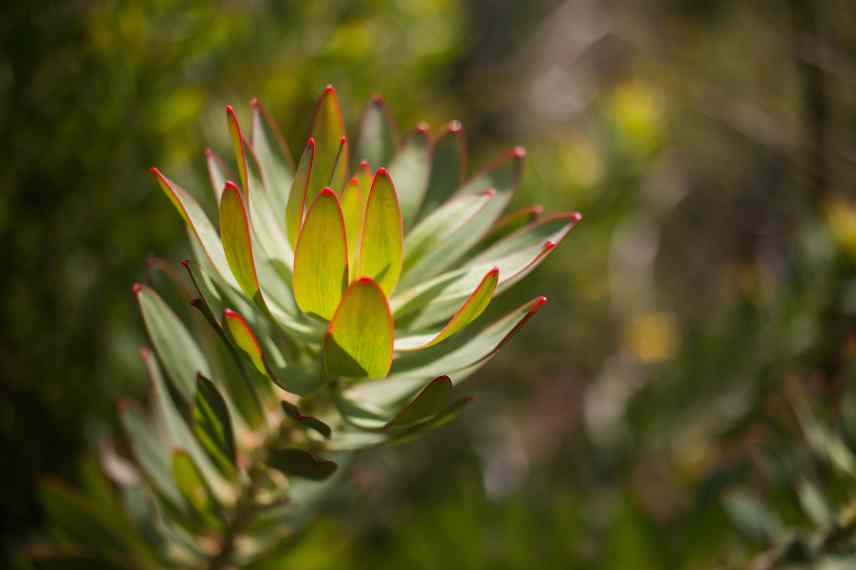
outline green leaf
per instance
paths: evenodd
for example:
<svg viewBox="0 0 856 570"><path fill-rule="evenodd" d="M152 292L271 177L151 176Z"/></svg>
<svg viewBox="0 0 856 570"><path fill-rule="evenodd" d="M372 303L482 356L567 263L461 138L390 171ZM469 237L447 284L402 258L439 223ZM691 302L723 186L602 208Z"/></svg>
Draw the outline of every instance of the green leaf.
<svg viewBox="0 0 856 570"><path fill-rule="evenodd" d="M335 462L318 458L306 451L294 448L289 448L274 451L270 456L268 462L270 466L282 472L286 475L318 481L326 479L332 475L338 467Z"/></svg>
<svg viewBox="0 0 856 570"><path fill-rule="evenodd" d="M225 165L220 157L216 155L212 149L208 148L205 151L207 168L212 189L215 199L215 204L219 204L222 192L227 178Z"/></svg>
<svg viewBox="0 0 856 570"><path fill-rule="evenodd" d="M382 383L363 383L346 390L345 397L357 402L370 402L380 406L390 406L410 396L430 379L446 373L455 385L480 368L534 316L546 302L546 297L538 297L516 309L488 326L478 329L464 331L442 343L422 351L404 353L396 358L386 380Z"/></svg>
<svg viewBox="0 0 856 570"><path fill-rule="evenodd" d="M151 288L135 283L134 290L141 309L146 328L154 346L170 378L188 406L194 399L197 372L210 377L209 365L184 325L175 314Z"/></svg>
<svg viewBox="0 0 856 570"><path fill-rule="evenodd" d="M286 210L286 220L287 236L290 244L295 247L303 222L310 186L311 177L316 153L316 144L314 138L310 137L302 154L290 188Z"/></svg>
<svg viewBox="0 0 856 570"><path fill-rule="evenodd" d="M380 286L369 278L361 278L352 284L345 292L333 318L330 322L324 344L323 356L325 369L328 375L335 376L383 378L389 370L392 362L394 327L387 300Z"/></svg>
<svg viewBox="0 0 856 570"><path fill-rule="evenodd" d="M359 154L358 158L367 161L371 164L380 165L388 165L397 147L397 135L394 123L385 106L382 96L375 96L365 108L360 125L360 132L357 149Z"/></svg>
<svg viewBox="0 0 856 570"><path fill-rule="evenodd" d="M200 375L198 379L197 391L192 413L192 430L203 449L226 479L232 480L237 472L237 456L232 423L227 404L213 383L206 378Z"/></svg>
<svg viewBox="0 0 856 570"><path fill-rule="evenodd" d="M448 126L445 133L438 138L433 148L431 167L428 185L420 211L420 217L424 217L432 212L440 205L446 202L462 185L466 171L466 158L463 129L459 121L451 121Z"/></svg>
<svg viewBox="0 0 856 570"><path fill-rule="evenodd" d="M281 212L285 210L287 202L289 189L292 183L294 169L294 165L289 148L278 127L264 106L257 99L253 99L251 103L252 113L252 130L251 135L252 147L258 159L263 177L264 185L271 197L276 212Z"/></svg>
<svg viewBox="0 0 856 570"><path fill-rule="evenodd" d="M358 250L360 234L364 217L365 206L368 195L368 190L363 188L359 177L353 177L342 193L342 210L346 231L348 250L348 265L350 273L349 280L355 279L356 262L355 258Z"/></svg>
<svg viewBox="0 0 856 570"><path fill-rule="evenodd" d="M223 246L228 263L241 288L250 299L257 299L259 292L259 284L253 257L252 237L250 223L241 193L237 186L232 181L227 181L222 194L220 204L220 232Z"/></svg>
<svg viewBox="0 0 856 570"><path fill-rule="evenodd" d="M74 543L85 545L96 553L113 557L134 559L141 567L151 568L155 566L154 556L132 526L125 513L113 499L107 504L87 499L58 480L46 479L41 482L40 489L41 500L52 522L65 538Z"/></svg>
<svg viewBox="0 0 856 570"><path fill-rule="evenodd" d="M400 287L405 289L425 281L426 278L437 274L439 264L444 264L448 256L460 256L457 252L463 247L467 249L472 241L469 230L473 221L496 195L493 191L483 193L458 195L433 212L417 224L405 239L405 256Z"/></svg>
<svg viewBox="0 0 856 570"><path fill-rule="evenodd" d="M511 212L501 217L487 233L479 244L483 249L492 245L524 227L529 225L537 221L543 213L543 208L539 205L534 205Z"/></svg>
<svg viewBox="0 0 856 570"><path fill-rule="evenodd" d="M395 287L401 273L403 261L403 225L397 196L393 182L384 168L378 168L367 199L357 264L356 277L371 277L381 288L388 295Z"/></svg>
<svg viewBox="0 0 856 570"><path fill-rule="evenodd" d="M431 419L443 411L449 406L452 390L452 383L449 377L444 375L434 379L406 406L384 427L388 429L398 429L408 427Z"/></svg>
<svg viewBox="0 0 856 570"><path fill-rule="evenodd" d="M432 146L428 124L422 124L406 138L403 146L394 157L389 169L396 182L404 224L407 227L411 227L414 222L428 187L431 166Z"/></svg>
<svg viewBox="0 0 856 570"><path fill-rule="evenodd" d="M302 428L314 430L328 440L331 437L332 431L328 424L315 417L303 415L298 406L286 401L282 401L281 406L285 414L292 419L300 424Z"/></svg>
<svg viewBox="0 0 856 570"><path fill-rule="evenodd" d="M220 506L207 483L188 452L182 449L177 449L173 451L171 464L173 477L181 494L197 520L200 529L207 530L213 527L217 528L222 524Z"/></svg>
<svg viewBox="0 0 856 570"><path fill-rule="evenodd" d="M457 333L480 316L489 304L497 287L499 276L499 268L492 268L484 277L477 287L441 330L429 333L396 339L395 350L400 351L423 350L439 343Z"/></svg>
<svg viewBox="0 0 856 570"><path fill-rule="evenodd" d="M528 226L496 244L465 264L462 268L439 275L396 295L391 301L396 323L411 330L419 330L433 325L447 318L454 313L463 301L477 286L487 271L494 267L498 267L500 279L495 294L500 293L530 273L549 255L581 218L578 213L553 215Z"/></svg>
<svg viewBox="0 0 856 570"><path fill-rule="evenodd" d="M344 165L349 164L349 159L347 146L343 148L344 154L339 158L342 137L346 136L344 120L340 105L335 90L332 85L327 85L321 95L315 107L310 135L314 138L317 145L315 161L312 169L309 200L314 199L314 194L324 187L331 187L337 194L343 190L347 179L347 168L338 169L336 176L332 178L334 169L338 160Z"/></svg>
<svg viewBox="0 0 856 570"><path fill-rule="evenodd" d="M245 139L244 138L234 110L230 104L226 108L228 125L234 153L239 172L241 186L245 192L249 193L257 189L251 187L250 181L249 162Z"/></svg>
<svg viewBox="0 0 856 570"><path fill-rule="evenodd" d="M304 313L313 314L328 320L332 317L342 297L342 291L347 280L347 253L346 232L342 213L336 194L329 188L325 188L318 196L309 210L298 240L295 252L294 293L298 305Z"/></svg>
<svg viewBox="0 0 856 570"><path fill-rule="evenodd" d="M185 190L167 178L157 169L153 167L150 170L163 191L184 220L201 247L212 266L222 279L231 286L239 287L232 274L217 232L196 200Z"/></svg>
<svg viewBox="0 0 856 570"><path fill-rule="evenodd" d="M268 369L266 365L262 348L252 330L247 322L238 312L228 308L224 310L223 318L223 322L231 337L235 343L249 358L256 370L262 374L270 376Z"/></svg>

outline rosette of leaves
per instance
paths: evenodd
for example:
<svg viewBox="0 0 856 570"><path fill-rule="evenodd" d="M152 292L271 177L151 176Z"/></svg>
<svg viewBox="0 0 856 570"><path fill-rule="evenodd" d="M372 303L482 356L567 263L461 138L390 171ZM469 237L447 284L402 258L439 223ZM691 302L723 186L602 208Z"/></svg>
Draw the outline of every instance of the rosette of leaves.
<svg viewBox="0 0 856 570"><path fill-rule="evenodd" d="M119 407L127 454L107 453L114 477L123 481L118 495L94 464L87 466L85 497L57 483L45 484L46 505L63 537L80 546L75 555L100 557L124 567L248 567L274 558L285 538L300 527L353 450L405 440L453 419L469 399L456 396L454 386L485 364L547 300L539 296L492 323L479 318L494 297L538 267L581 218L576 212L542 216L539 206L504 214L520 180L525 152L515 147L475 174L468 176L462 127L454 121L434 140L424 123L401 140L381 98L371 100L364 112L353 152L335 90L328 85L317 102L307 142L296 162L261 103L251 103L252 128L244 130L230 106L226 113L234 154L234 176L212 151L205 152L219 219L215 225L193 195L153 167L151 173L187 226L194 259L183 261L203 329L193 333L151 286L133 286L153 348L141 351L152 384L149 410L130 402Z"/></svg>

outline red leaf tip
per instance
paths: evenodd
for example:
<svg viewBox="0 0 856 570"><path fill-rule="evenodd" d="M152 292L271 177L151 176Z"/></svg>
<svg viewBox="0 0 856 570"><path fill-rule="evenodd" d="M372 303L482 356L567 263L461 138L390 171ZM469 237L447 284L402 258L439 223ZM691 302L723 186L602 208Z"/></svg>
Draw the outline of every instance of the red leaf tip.
<svg viewBox="0 0 856 570"><path fill-rule="evenodd" d="M491 276L499 273L499 268L496 266L495 266L490 270L488 271L487 276Z"/></svg>
<svg viewBox="0 0 856 570"><path fill-rule="evenodd" d="M430 126L427 122L423 121L422 121L417 124L416 128L417 132L421 133L422 134L427 134L430 130Z"/></svg>
<svg viewBox="0 0 856 570"><path fill-rule="evenodd" d="M543 296L539 296L532 304L529 310L530 315L536 312L548 301L547 297Z"/></svg>
<svg viewBox="0 0 856 570"><path fill-rule="evenodd" d="M526 155L526 149L522 146L515 146L512 150L512 155L514 158L521 159L525 157Z"/></svg>
<svg viewBox="0 0 856 570"><path fill-rule="evenodd" d="M132 285L132 292L135 294L139 294L143 287L142 283L136 282Z"/></svg>
<svg viewBox="0 0 856 570"><path fill-rule="evenodd" d="M347 136L343 135L340 138L340 145L344 145L347 144Z"/></svg>
<svg viewBox="0 0 856 570"><path fill-rule="evenodd" d="M204 151L205 156L208 158L212 158L214 154L212 149L210 147L206 147Z"/></svg>
<svg viewBox="0 0 856 570"><path fill-rule="evenodd" d="M384 102L383 96L380 94L374 94L371 98L371 102L374 104L378 105L382 105Z"/></svg>
<svg viewBox="0 0 856 570"><path fill-rule="evenodd" d="M240 318L240 314L236 311L230 308L225 308L223 313L225 318Z"/></svg>
<svg viewBox="0 0 856 570"><path fill-rule="evenodd" d="M370 277L365 276L358 279L357 279L356 283L362 285L368 285L366 284L372 285L376 282Z"/></svg>
<svg viewBox="0 0 856 570"><path fill-rule="evenodd" d="M575 223L579 223L582 219L583 218L580 212L574 212L570 215L570 219Z"/></svg>
<svg viewBox="0 0 856 570"><path fill-rule="evenodd" d="M537 205L532 206L531 210L533 215L535 216L539 216L543 214L544 209L542 205L539 204Z"/></svg>
<svg viewBox="0 0 856 570"><path fill-rule="evenodd" d="M333 85L331 84L327 84L324 88L324 93L326 94L335 93L335 89Z"/></svg>
<svg viewBox="0 0 856 570"><path fill-rule="evenodd" d="M483 195L489 198L493 198L496 194L496 190L492 188L490 188L483 191L482 194Z"/></svg>
<svg viewBox="0 0 856 570"><path fill-rule="evenodd" d="M367 169L369 168L369 164L367 160L361 160L359 164L359 167L363 169Z"/></svg>
<svg viewBox="0 0 856 570"><path fill-rule="evenodd" d="M352 177L350 181L350 185L354 186L358 186L359 185L359 181L358 178L354 177Z"/></svg>
<svg viewBox="0 0 856 570"><path fill-rule="evenodd" d="M461 132L463 127L460 121L456 120L453 120L448 123L447 128L447 132L454 134Z"/></svg>
<svg viewBox="0 0 856 570"><path fill-rule="evenodd" d="M161 176L160 172L156 166L152 166L148 169L150 173L156 176Z"/></svg>
<svg viewBox="0 0 856 570"><path fill-rule="evenodd" d="M257 97L253 97L250 101L250 104L253 109L254 109L258 108L259 104L259 101Z"/></svg>
<svg viewBox="0 0 856 570"><path fill-rule="evenodd" d="M307 146L310 147L315 147L316 143L316 142L313 136L310 136L307 141Z"/></svg>
<svg viewBox="0 0 856 570"><path fill-rule="evenodd" d="M185 259L180 262L180 263L185 269L189 270L191 261L190 259Z"/></svg>
<svg viewBox="0 0 856 570"><path fill-rule="evenodd" d="M388 172L386 168L384 167L379 167L376 172L376 176L381 176L383 177L388 176Z"/></svg>
<svg viewBox="0 0 856 570"><path fill-rule="evenodd" d="M138 350L138 352L140 356L143 360L147 360L151 355L151 350L146 346L141 346Z"/></svg>
<svg viewBox="0 0 856 570"><path fill-rule="evenodd" d="M331 197L329 196L335 197L336 193L329 187L324 187L319 193L318 197Z"/></svg>
<svg viewBox="0 0 856 570"><path fill-rule="evenodd" d="M236 183L230 180L225 181L225 186L224 191L227 190L234 190L232 191L240 192L240 190Z"/></svg>
<svg viewBox="0 0 856 570"><path fill-rule="evenodd" d="M556 243L552 241L548 240L544 243L544 251L548 251L547 252L551 251L556 247Z"/></svg>
<svg viewBox="0 0 856 570"><path fill-rule="evenodd" d="M235 113L232 105L226 105L226 113L232 117L234 117Z"/></svg>

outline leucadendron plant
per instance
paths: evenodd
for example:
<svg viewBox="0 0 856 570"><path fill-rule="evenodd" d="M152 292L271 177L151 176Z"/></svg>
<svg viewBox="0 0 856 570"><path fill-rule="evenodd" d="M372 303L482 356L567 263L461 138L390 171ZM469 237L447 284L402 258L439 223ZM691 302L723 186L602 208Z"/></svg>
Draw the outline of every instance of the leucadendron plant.
<svg viewBox="0 0 856 570"><path fill-rule="evenodd" d="M525 151L514 147L475 175L467 176L462 127L453 121L435 141L424 124L400 141L381 98L372 99L364 112L353 153L334 88L324 88L311 119L311 133L296 165L272 120L257 100L251 103L252 128L242 129L231 106L225 109L237 174L234 179L212 151L205 153L219 216L215 225L191 194L153 167L152 176L187 225L194 258L182 262L195 297L191 301L207 331L189 328L151 287L137 283L133 288L153 347L140 350L152 385L148 408L132 402L120 404L121 444L106 447L99 462L85 464L82 495L52 481L44 485L45 504L63 539L76 546L61 555L95 557L123 568L253 568L281 554L283 545L309 518L315 504L342 474L353 451L403 441L452 420L469 400L456 394L455 386L486 363L547 300L539 296L492 323L479 318L494 297L527 275L557 246L580 219L576 212L543 216L537 206L503 215L521 178Z"/></svg>

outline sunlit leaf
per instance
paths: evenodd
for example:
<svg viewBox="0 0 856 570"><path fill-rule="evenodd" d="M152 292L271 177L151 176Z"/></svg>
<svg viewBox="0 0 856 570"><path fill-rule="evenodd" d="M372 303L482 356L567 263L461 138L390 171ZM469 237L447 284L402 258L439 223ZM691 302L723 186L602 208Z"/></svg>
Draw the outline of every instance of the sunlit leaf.
<svg viewBox="0 0 856 570"><path fill-rule="evenodd" d="M329 320L338 306L347 277L347 255L346 232L341 209L335 193L327 187L319 195L309 210L299 236L295 254L294 291L297 303L302 311Z"/></svg>
<svg viewBox="0 0 856 570"><path fill-rule="evenodd" d="M393 290L399 279L403 262L403 226L396 191L390 176L385 169L379 168L376 173L366 204L356 272L356 277L370 277L375 281L387 295Z"/></svg>
<svg viewBox="0 0 856 570"><path fill-rule="evenodd" d="M220 507L203 476L188 453L182 449L177 449L173 451L171 464L173 477L180 492L198 520L201 529L220 526Z"/></svg>
<svg viewBox="0 0 856 570"><path fill-rule="evenodd" d="M226 257L233 274L244 292L250 299L256 299L259 292L259 284L253 257L253 245L249 217L240 191L235 184L227 180L222 194L220 204L220 231L222 242Z"/></svg>
<svg viewBox="0 0 856 570"><path fill-rule="evenodd" d="M231 309L224 309L223 322L231 337L235 343L250 359L257 371L265 375L269 375L265 362L261 346L252 330L246 320L237 312Z"/></svg>
<svg viewBox="0 0 856 570"><path fill-rule="evenodd" d="M337 177L331 179L335 165L338 159L345 165L349 164L349 159L347 146L345 147L343 156L339 157L340 144L342 137L346 136L344 120L336 92L332 85L327 85L323 91L316 105L313 117L310 135L314 137L317 147L315 161L312 170L309 201L314 200L314 194L320 191L324 187L329 187L338 193L342 191L347 180L347 169L339 169Z"/></svg>
<svg viewBox="0 0 856 570"><path fill-rule="evenodd" d="M338 308L329 325L324 344L324 365L328 375L337 376L383 378L389 370L392 362L394 327L387 300L381 288L369 278L361 278L352 284L346 291Z"/></svg>

